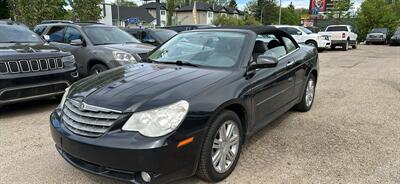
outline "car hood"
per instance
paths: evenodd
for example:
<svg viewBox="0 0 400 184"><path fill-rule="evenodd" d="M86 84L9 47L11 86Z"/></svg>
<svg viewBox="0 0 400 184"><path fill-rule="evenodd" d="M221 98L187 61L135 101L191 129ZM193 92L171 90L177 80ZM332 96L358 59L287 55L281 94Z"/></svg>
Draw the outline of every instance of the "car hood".
<svg viewBox="0 0 400 184"><path fill-rule="evenodd" d="M104 45L104 47L109 48L113 50L122 50L132 54L147 53L155 48L154 46L146 44L140 43L133 43L131 44L116 44Z"/></svg>
<svg viewBox="0 0 400 184"><path fill-rule="evenodd" d="M383 33L370 33L366 35L369 37L370 36L377 36L386 35Z"/></svg>
<svg viewBox="0 0 400 184"><path fill-rule="evenodd" d="M182 100L186 100L195 95L201 92L211 85L231 74L231 71L208 69L201 69L193 67L188 67L172 65L144 64L133 64L116 68L100 74L92 76L73 85L69 97L78 101L82 101L88 104L111 109L127 112L141 111L167 105Z"/></svg>
<svg viewBox="0 0 400 184"><path fill-rule="evenodd" d="M22 53L20 54L35 53L43 53L56 52L60 52L60 50L59 49L48 44L43 44L33 43L35 44L29 43L0 43L0 55L12 55Z"/></svg>

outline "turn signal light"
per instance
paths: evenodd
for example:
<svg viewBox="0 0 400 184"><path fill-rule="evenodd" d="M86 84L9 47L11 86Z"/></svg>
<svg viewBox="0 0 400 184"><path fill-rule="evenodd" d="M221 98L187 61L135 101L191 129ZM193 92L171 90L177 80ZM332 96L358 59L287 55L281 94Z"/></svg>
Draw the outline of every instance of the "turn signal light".
<svg viewBox="0 0 400 184"><path fill-rule="evenodd" d="M179 148L188 144L192 142L193 142L194 138L195 137L192 137L188 138L184 140L179 142L177 146L177 148Z"/></svg>

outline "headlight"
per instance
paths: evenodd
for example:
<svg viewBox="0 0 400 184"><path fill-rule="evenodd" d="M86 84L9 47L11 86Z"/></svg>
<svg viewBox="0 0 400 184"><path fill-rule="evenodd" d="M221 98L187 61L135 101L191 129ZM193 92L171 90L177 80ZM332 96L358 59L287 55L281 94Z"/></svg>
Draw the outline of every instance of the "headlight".
<svg viewBox="0 0 400 184"><path fill-rule="evenodd" d="M68 56L62 57L62 62L65 62L63 63L68 62L75 62L75 59L73 55Z"/></svg>
<svg viewBox="0 0 400 184"><path fill-rule="evenodd" d="M120 51L113 51L113 56L116 61L123 62L130 62L135 63L136 61L136 59L130 54L126 52Z"/></svg>
<svg viewBox="0 0 400 184"><path fill-rule="evenodd" d="M182 100L170 105L150 110L141 112L134 113L123 126L121 130L128 131L137 131L143 135L149 137L157 137L165 135L175 130L181 124L187 113L189 109L189 102Z"/></svg>
<svg viewBox="0 0 400 184"><path fill-rule="evenodd" d="M66 87L64 94L58 107L60 109L62 109L64 105L66 100L69 93L70 87L68 87L67 89Z"/></svg>

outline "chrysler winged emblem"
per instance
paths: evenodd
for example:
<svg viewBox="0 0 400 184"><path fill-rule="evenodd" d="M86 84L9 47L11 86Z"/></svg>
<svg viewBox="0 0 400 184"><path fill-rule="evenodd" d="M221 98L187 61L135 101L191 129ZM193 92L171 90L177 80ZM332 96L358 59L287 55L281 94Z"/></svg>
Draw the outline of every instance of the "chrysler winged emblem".
<svg viewBox="0 0 400 184"><path fill-rule="evenodd" d="M86 108L86 104L83 102L81 102L79 106L79 110L84 111Z"/></svg>

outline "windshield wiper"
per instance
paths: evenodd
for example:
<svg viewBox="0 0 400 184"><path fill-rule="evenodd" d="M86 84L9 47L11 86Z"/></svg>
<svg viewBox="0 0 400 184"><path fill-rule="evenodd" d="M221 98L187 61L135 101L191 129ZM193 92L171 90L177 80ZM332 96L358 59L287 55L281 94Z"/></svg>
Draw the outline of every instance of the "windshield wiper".
<svg viewBox="0 0 400 184"><path fill-rule="evenodd" d="M200 66L192 63L186 62L179 60L178 60L174 62L166 62L154 61L152 61L156 63L167 64L174 64L178 66L187 66L198 67Z"/></svg>

